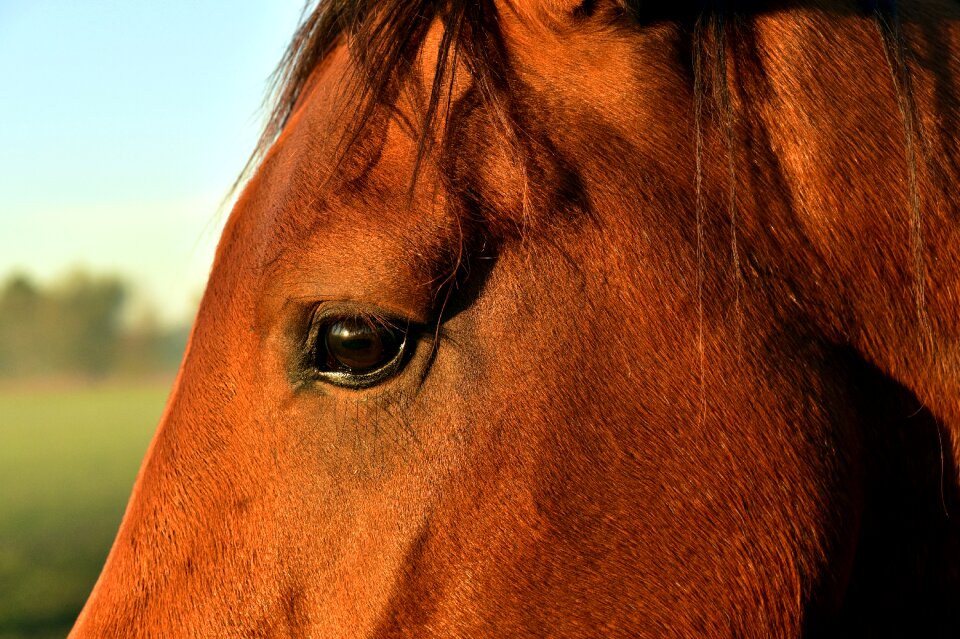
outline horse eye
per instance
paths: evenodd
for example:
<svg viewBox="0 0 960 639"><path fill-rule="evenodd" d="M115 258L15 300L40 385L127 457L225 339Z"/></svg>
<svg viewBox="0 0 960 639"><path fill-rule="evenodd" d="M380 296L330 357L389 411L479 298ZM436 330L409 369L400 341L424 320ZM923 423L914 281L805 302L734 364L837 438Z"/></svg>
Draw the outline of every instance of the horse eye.
<svg viewBox="0 0 960 639"><path fill-rule="evenodd" d="M407 331L398 327L361 317L346 317L332 320L321 326L316 339L314 366L322 378L335 384L351 387L366 387L382 381L399 370L406 341Z"/></svg>

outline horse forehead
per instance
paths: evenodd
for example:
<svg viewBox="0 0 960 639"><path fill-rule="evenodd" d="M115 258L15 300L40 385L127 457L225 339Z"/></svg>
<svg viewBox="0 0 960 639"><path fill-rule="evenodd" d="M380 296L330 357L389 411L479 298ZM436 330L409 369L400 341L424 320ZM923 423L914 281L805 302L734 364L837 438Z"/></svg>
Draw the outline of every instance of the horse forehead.
<svg viewBox="0 0 960 639"><path fill-rule="evenodd" d="M377 112L353 143L350 151L339 158L341 140L350 133L350 105L342 100L349 67L328 65L324 77L315 81L238 204L236 237L242 237L243 262L253 267L245 272L259 273L258 317L270 319L285 298L328 297L365 300L419 319L431 300L430 283L451 268L459 242L455 220L442 190L437 189L431 167L426 165L412 193L409 188L417 142L400 123Z"/></svg>
<svg viewBox="0 0 960 639"><path fill-rule="evenodd" d="M420 188L411 197L408 190L416 144L398 124L376 116L357 138L349 153L340 155L342 142L349 134L350 106L339 100L344 73L337 73L316 82L295 113L248 187L236 214L244 220L247 236L253 240L263 261L272 262L284 257L321 251L323 244L337 243L364 244L382 254L386 247L378 240L393 237L413 241L426 234L422 227L443 223L443 194L427 197L426 188Z"/></svg>
<svg viewBox="0 0 960 639"><path fill-rule="evenodd" d="M360 112L357 68L345 44L335 49L316 67L287 125L261 167L259 178L252 186L259 192L261 229L254 237L265 238L280 233L279 248L289 248L319 234L330 236L353 232L359 227L383 230L396 236L428 237L417 230L426 218L440 223L443 195L430 162L424 163L417 183L433 195L411 203L407 198L420 140L419 127L433 75L441 33L437 21L426 38L413 75L406 83L390 113L378 110L355 137L352 128ZM521 29L505 18L507 45L529 62L525 79L538 110L556 126L582 112L608 127L643 121L643 144L654 147L668 146L675 132L671 126L660 132L650 125L663 119L645 111L660 100L626 100L626 96L672 94L677 74L654 70L630 81L630 90L606 94L602 110L582 100L583 61L592 57L576 54L589 38L560 38L541 28ZM511 216L523 191L520 168L495 140L497 131L479 107L468 117L470 134L456 150L458 168L469 173L470 187ZM673 34L659 32L642 45L660 51ZM590 68L585 74L602 83L611 74L610 64ZM564 153L580 156L579 134L568 132L556 135L577 138ZM627 45L616 38L604 37L604 46L618 50ZM554 55L539 55L528 46L535 40ZM451 103L463 95L464 84L456 84ZM578 69L579 82L571 81L571 69ZM570 64L556 64L567 53ZM346 140L352 141L348 153L342 153Z"/></svg>

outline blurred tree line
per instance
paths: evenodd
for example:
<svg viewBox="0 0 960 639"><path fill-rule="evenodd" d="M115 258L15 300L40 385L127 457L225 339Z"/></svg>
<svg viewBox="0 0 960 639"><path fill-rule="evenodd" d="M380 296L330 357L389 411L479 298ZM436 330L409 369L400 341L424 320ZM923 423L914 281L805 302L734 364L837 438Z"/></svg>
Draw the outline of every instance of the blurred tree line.
<svg viewBox="0 0 960 639"><path fill-rule="evenodd" d="M42 286L25 274L11 275L0 287L0 378L15 378L57 376L100 378L117 375L144 376L174 372L179 365L189 332L189 325L162 326L153 314L146 312L132 321L127 317L133 289L122 279L114 275L96 276L80 270L51 285Z"/></svg>

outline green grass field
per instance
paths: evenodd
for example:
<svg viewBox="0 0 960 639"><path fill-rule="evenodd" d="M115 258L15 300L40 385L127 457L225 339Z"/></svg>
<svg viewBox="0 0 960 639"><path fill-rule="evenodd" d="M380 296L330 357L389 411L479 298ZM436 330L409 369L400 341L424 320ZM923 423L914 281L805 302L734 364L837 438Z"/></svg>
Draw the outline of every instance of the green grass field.
<svg viewBox="0 0 960 639"><path fill-rule="evenodd" d="M28 638L43 639L65 636L95 581L117 529L135 476L161 413L170 385L165 384L89 387L70 390L0 390L0 639Z"/></svg>

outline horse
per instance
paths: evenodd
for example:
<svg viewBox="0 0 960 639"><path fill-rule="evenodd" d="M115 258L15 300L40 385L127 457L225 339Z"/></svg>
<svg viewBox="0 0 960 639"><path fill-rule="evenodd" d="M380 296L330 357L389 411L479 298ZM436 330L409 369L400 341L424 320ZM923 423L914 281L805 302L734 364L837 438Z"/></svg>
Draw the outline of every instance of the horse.
<svg viewBox="0 0 960 639"><path fill-rule="evenodd" d="M960 212L955 189L960 182L960 6L947 0L657 3L634 0L324 0L308 9L275 78L272 112L222 236L184 360L105 567L69 637L733 637L960 636Z"/></svg>

